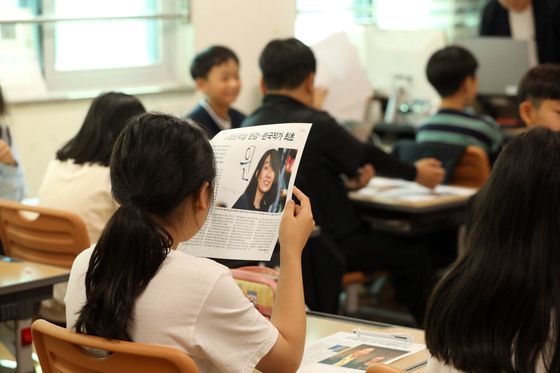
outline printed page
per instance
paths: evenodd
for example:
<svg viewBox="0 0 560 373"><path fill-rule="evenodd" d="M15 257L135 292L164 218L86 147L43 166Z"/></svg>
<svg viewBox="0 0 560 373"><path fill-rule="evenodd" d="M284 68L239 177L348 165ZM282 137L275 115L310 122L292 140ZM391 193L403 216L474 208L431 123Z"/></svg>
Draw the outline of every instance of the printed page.
<svg viewBox="0 0 560 373"><path fill-rule="evenodd" d="M351 198L362 200L366 200L384 202L390 202L425 203L443 201L457 199L466 199L476 193L477 189L453 186L441 185L432 190L414 182L397 179L393 179L381 177L374 177L367 186L358 191L350 193Z"/></svg>
<svg viewBox="0 0 560 373"><path fill-rule="evenodd" d="M409 355L425 349L425 345L411 341L404 342L395 338L391 334L383 333L372 333L372 335L359 335L354 333L340 332L322 339L311 345L306 346L301 367L298 371L299 373L358 372L366 371L370 365L382 363L389 364Z"/></svg>
<svg viewBox="0 0 560 373"><path fill-rule="evenodd" d="M278 238L278 228L285 205L292 195L292 189L311 124L291 123L287 124L266 125L221 131L211 141L214 152L216 165L216 176L214 184L214 199L205 224L195 237L179 245L179 249L192 255L214 258L265 261L269 261Z"/></svg>

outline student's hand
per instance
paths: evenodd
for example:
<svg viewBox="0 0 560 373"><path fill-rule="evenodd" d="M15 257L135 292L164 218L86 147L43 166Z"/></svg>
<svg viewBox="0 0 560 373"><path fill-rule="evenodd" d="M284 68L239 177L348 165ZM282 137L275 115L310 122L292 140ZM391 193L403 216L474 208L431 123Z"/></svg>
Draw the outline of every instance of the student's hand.
<svg viewBox="0 0 560 373"><path fill-rule="evenodd" d="M322 110L324 102L328 94L328 88L320 86L316 86L318 87L314 87L313 94L313 106L315 109Z"/></svg>
<svg viewBox="0 0 560 373"><path fill-rule="evenodd" d="M347 189L351 191L358 190L366 186L369 182L375 175L375 170L372 164L366 164L358 170L358 172L356 176L350 179L346 180L345 184Z"/></svg>
<svg viewBox="0 0 560 373"><path fill-rule="evenodd" d="M443 169L439 160L432 158L425 158L420 160L415 163L417 173L416 174L416 182L424 186L432 189L434 188L443 181L445 174L445 170Z"/></svg>
<svg viewBox="0 0 560 373"><path fill-rule="evenodd" d="M5 141L0 139L0 163L3 164L14 166L16 165L16 162L14 158L10 147Z"/></svg>
<svg viewBox="0 0 560 373"><path fill-rule="evenodd" d="M310 201L308 197L296 187L294 185L293 193L299 200L302 205L298 205L292 200L288 201L283 214L279 229L279 238L281 250L281 254L286 253L295 254L299 257L315 225L313 218Z"/></svg>

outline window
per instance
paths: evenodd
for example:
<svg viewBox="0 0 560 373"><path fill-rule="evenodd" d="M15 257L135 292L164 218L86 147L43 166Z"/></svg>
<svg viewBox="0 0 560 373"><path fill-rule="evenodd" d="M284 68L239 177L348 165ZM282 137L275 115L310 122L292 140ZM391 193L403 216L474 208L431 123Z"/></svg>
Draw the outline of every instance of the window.
<svg viewBox="0 0 560 373"><path fill-rule="evenodd" d="M188 51L187 0L129 0L125 1L105 0L86 1L70 0L2 0L0 7L0 47L10 60L0 62L0 84L8 86L7 93L26 93L36 97L55 92L77 92L127 88L173 86L188 81L186 68L179 68L179 63L183 65ZM28 76L25 82L11 78L12 74Z"/></svg>
<svg viewBox="0 0 560 373"><path fill-rule="evenodd" d="M313 44L333 33L338 31L355 32L365 26L388 30L414 30L433 29L444 30L451 40L457 37L469 36L477 33L479 22L479 17L486 0L322 0L297 0L296 36L308 44Z"/></svg>

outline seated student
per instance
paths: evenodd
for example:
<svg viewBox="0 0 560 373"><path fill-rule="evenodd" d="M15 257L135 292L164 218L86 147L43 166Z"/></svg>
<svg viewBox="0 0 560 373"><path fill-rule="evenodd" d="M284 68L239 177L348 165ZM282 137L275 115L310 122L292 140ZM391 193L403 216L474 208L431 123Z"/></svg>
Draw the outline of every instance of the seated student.
<svg viewBox="0 0 560 373"><path fill-rule="evenodd" d="M68 326L79 332L109 338L177 347L193 358L200 372L252 372L255 367L263 372L295 372L301 362L305 338L305 309L302 286L301 253L314 225L309 199L295 187L294 194L301 202L301 208L292 201L286 206L279 230L281 270L276 301L270 322L261 315L243 294L226 267L206 258L198 258L176 250L178 244L193 237L204 224L212 200L213 182L216 173L212 149L203 131L171 116L148 113L134 119L117 140L110 164L113 195L120 205L106 227L97 245L81 253L73 263L66 298Z"/></svg>
<svg viewBox="0 0 560 373"><path fill-rule="evenodd" d="M111 195L111 187L109 177L109 164L112 148L119 134L131 118L145 112L145 108L139 100L133 96L121 93L110 92L101 95L94 99L78 133L56 152L56 159L50 162L39 190L39 205L74 212L84 220L91 244L97 242L105 225L118 206ZM53 299L43 302L40 314L53 321L64 322L65 316L63 298L66 291L66 283L54 286Z"/></svg>
<svg viewBox="0 0 560 373"><path fill-rule="evenodd" d="M367 271L392 270L397 288L397 298L406 303L418 320L422 319L427 293L431 285L431 273L426 255L412 243L403 243L403 239L372 232L367 224L363 222L347 196L348 190L340 176L344 175L350 179L350 187L357 189L366 185L375 171L390 176L413 180L429 187L434 187L443 180L444 172L437 160L429 159L421 160L414 165L405 164L372 145L360 142L344 129L328 113L312 108L313 90L316 62L313 51L299 40L291 38L269 42L261 53L259 63L263 76L262 85L266 94L262 106L244 121L243 126L292 122L306 122L312 124L300 165L297 178L298 183L306 188L314 207L314 215L323 232L331 236L343 250L348 271L362 270Z"/></svg>
<svg viewBox="0 0 560 373"><path fill-rule="evenodd" d="M25 192L25 187L23 174L16 146L11 135L10 128L0 121L0 198L16 201L20 201L24 198ZM0 88L0 119L1 121L6 113L6 106L3 97L1 87ZM0 246L0 253L2 251Z"/></svg>
<svg viewBox="0 0 560 373"><path fill-rule="evenodd" d="M432 294L425 324L427 346L433 357L429 363L426 373L475 372L560 372L560 346L558 321L560 317L560 246L559 216L560 204L560 133L544 128L536 128L513 139L500 154L489 179L475 200L472 222L468 228L464 253L444 276Z"/></svg>
<svg viewBox="0 0 560 373"><path fill-rule="evenodd" d="M223 129L238 128L246 116L231 106L239 94L241 85L239 75L239 59L231 49L221 46L212 46L199 53L194 59L190 67L191 76L195 80L197 87L205 96L187 116L205 129L210 139Z"/></svg>
<svg viewBox="0 0 560 373"><path fill-rule="evenodd" d="M441 143L464 146L474 145L484 149L492 159L501 148L503 137L497 123L490 118L474 115L466 111L466 108L473 104L477 94L477 87L476 72L478 64L474 56L466 49L456 46L448 46L434 53L429 59L426 70L428 80L441 97L441 104L438 112L422 122L416 137L416 142L426 142Z"/></svg>
<svg viewBox="0 0 560 373"><path fill-rule="evenodd" d="M231 208L259 211L269 211L277 196L278 182L280 167L280 159L277 150L271 149L263 154L245 191Z"/></svg>
<svg viewBox="0 0 560 373"><path fill-rule="evenodd" d="M560 65L556 64L544 64L533 68L527 72L520 83L518 91L519 113L521 118L527 126L542 126L547 127L555 131L560 131Z"/></svg>

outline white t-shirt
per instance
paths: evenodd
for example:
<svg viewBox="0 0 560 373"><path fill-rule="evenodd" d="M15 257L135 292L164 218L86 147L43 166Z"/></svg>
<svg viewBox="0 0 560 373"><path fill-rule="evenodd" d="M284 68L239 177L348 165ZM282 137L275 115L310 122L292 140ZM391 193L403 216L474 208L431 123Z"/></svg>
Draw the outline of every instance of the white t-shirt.
<svg viewBox="0 0 560 373"><path fill-rule="evenodd" d="M39 191L39 205L74 212L82 218L86 225L91 243L96 243L104 227L109 219L117 208L117 204L112 197L109 173L109 168L96 164L83 164L79 165L70 160L64 161L52 160L48 167Z"/></svg>
<svg viewBox="0 0 560 373"><path fill-rule="evenodd" d="M109 168L96 164L83 164L79 165L70 160L65 161L53 160L49 164L39 191L38 205L73 212L80 216L85 223L91 244L97 242L100 235L107 222L117 208L117 204L112 197L109 173ZM61 322L65 322L64 296L66 292L66 282L53 286L53 298L42 302L39 313L42 317Z"/></svg>
<svg viewBox="0 0 560 373"><path fill-rule="evenodd" d="M133 313L134 325L130 331L131 339L137 342L166 345L176 347L186 352L195 362L201 373L210 372L252 372L256 365L273 348L278 336L278 330L257 311L245 297L234 281L229 270L225 267L208 259L194 257L185 253L172 250L162 264L157 273L137 300ZM66 298L67 327L73 328L77 319L77 314L86 300L84 279L93 247L81 253L76 259L71 271Z"/></svg>
<svg viewBox="0 0 560 373"><path fill-rule="evenodd" d="M512 37L513 39L527 41L528 43L530 67L532 67L538 64L536 37L533 8L531 4L520 12L509 11L509 20Z"/></svg>

